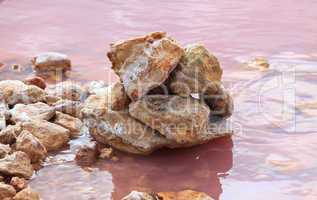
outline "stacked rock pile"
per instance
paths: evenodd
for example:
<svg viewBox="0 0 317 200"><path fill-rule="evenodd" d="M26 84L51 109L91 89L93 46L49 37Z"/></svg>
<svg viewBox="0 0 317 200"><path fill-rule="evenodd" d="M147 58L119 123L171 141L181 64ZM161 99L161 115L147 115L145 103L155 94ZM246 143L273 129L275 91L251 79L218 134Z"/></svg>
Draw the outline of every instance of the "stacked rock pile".
<svg viewBox="0 0 317 200"><path fill-rule="evenodd" d="M233 134L228 130L224 119L232 115L233 105L233 100L221 83L222 70L218 61L202 44L187 45L184 49L174 40L166 36L165 32L155 32L142 37L135 38L111 44L111 48L107 55L112 63L112 69L120 77L120 82L114 84L102 92L88 97L82 109L82 116L85 123L88 127L93 138L98 142L108 144L117 149L131 153L140 154L148 154L162 147L174 148L187 147L208 142L212 139Z"/></svg>

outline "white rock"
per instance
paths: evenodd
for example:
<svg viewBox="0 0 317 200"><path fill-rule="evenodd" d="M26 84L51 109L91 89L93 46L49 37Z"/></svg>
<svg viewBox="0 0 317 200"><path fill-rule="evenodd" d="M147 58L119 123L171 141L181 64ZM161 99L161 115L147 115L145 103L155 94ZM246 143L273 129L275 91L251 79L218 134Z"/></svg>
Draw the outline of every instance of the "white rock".
<svg viewBox="0 0 317 200"><path fill-rule="evenodd" d="M38 55L32 59L33 69L38 73L43 73L53 71L63 71L63 72L71 69L71 62L67 55L55 52L46 52Z"/></svg>

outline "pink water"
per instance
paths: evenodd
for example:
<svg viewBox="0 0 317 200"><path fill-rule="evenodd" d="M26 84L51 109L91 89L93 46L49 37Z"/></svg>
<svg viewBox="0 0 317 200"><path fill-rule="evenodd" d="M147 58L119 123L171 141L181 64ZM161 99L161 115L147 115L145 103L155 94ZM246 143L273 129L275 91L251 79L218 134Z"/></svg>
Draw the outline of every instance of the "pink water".
<svg viewBox="0 0 317 200"><path fill-rule="evenodd" d="M235 101L235 112L231 120L236 133L232 139L224 138L198 147L173 151L163 150L146 157L139 157L118 153L119 162L101 161L90 169L79 168L72 160L75 148L86 140L85 136L71 143L70 149L50 157L45 167L38 172L31 182L32 187L40 193L44 200L68 200L119 199L133 189L149 191L174 191L186 189L193 189L206 192L216 199L227 200L244 200L248 199L261 200L317 200L317 92L317 1L311 0L296 1L292 0L252 0L239 1L233 0L199 1L189 0L159 1L149 0L145 1L137 0L126 1L118 0L56 0L52 1L18 0L0 0L0 62L6 65L0 67L0 79L22 79L32 73L29 62L31 56L44 51L55 51L67 53L73 61L73 71L69 78L80 81L98 80L115 81L116 77L110 70L110 62L105 58L110 42L155 31L166 31L183 45L193 42L202 42L218 57L224 69L224 82L232 91ZM262 72L243 67L242 63L255 56L266 56L271 64L270 71ZM14 63L22 64L21 72L13 71L9 66Z"/></svg>

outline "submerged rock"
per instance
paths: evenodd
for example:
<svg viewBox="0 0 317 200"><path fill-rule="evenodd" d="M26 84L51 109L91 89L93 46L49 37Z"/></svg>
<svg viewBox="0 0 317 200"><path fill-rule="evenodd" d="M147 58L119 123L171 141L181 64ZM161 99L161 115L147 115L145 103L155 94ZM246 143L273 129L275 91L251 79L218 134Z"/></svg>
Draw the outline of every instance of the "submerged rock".
<svg viewBox="0 0 317 200"><path fill-rule="evenodd" d="M89 166L96 162L98 155L97 147L95 142L91 142L88 144L84 145L77 151L75 159L77 163L78 164L82 166Z"/></svg>
<svg viewBox="0 0 317 200"><path fill-rule="evenodd" d="M42 143L34 136L30 133L24 129L17 138L16 143L16 150L22 151L26 153L29 157L30 158L32 163L38 163L43 160L46 157L47 153L46 149Z"/></svg>
<svg viewBox="0 0 317 200"><path fill-rule="evenodd" d="M57 102L53 104L53 106L55 110L63 113L66 114L70 115L74 117L80 118L81 116L81 110L83 106L81 102L79 101L73 101L65 99L58 101Z"/></svg>
<svg viewBox="0 0 317 200"><path fill-rule="evenodd" d="M22 126L23 130L27 130L28 131L38 139L45 147L47 151L52 151L57 150L66 145L70 139L70 135L69 130L68 130L63 127L53 123L48 122L44 120L33 120L31 121L22 123Z"/></svg>
<svg viewBox="0 0 317 200"><path fill-rule="evenodd" d="M212 82L217 82L221 81L222 70L218 61L216 57L210 53L208 51L203 45L199 44L193 44L186 46L184 55L181 59L177 67L173 73L172 73L169 87L171 91L175 94L182 96L188 96L192 93L206 93L206 91L213 89Z"/></svg>
<svg viewBox="0 0 317 200"><path fill-rule="evenodd" d="M34 77L29 77L24 80L24 83L28 85L33 85L38 87L42 89L45 89L46 88L46 84L43 78L36 76Z"/></svg>
<svg viewBox="0 0 317 200"><path fill-rule="evenodd" d="M270 65L268 60L264 57L255 57L255 58L243 64L246 66L250 68L259 69L260 71L264 71L268 69Z"/></svg>
<svg viewBox="0 0 317 200"><path fill-rule="evenodd" d="M19 122L23 122L32 120L50 120L55 114L55 109L42 102L37 102L39 103L30 104L26 105L22 104L16 104L13 109L10 110L11 116L11 120L16 123Z"/></svg>
<svg viewBox="0 0 317 200"><path fill-rule="evenodd" d="M168 139L184 146L189 146L201 143L203 141L205 141L207 126L209 119L209 107L190 97L184 98L178 96L156 95L151 95L130 104L129 113L135 118L144 123L148 126L158 131Z"/></svg>
<svg viewBox="0 0 317 200"><path fill-rule="evenodd" d="M0 143L5 144L13 144L15 142L16 138L20 133L22 130L21 124L19 123L15 124L17 125L11 125L7 126L4 130L0 131Z"/></svg>
<svg viewBox="0 0 317 200"><path fill-rule="evenodd" d="M14 188L10 185L0 182L0 199L3 200L8 199L8 200L15 196L16 194L16 192Z"/></svg>
<svg viewBox="0 0 317 200"><path fill-rule="evenodd" d="M74 101L81 101L85 100L87 96L87 91L79 84L74 82L68 81L64 81L66 82L61 82L55 85L51 85L46 88L45 90L48 94L49 95L59 97L63 99L66 99Z"/></svg>
<svg viewBox="0 0 317 200"><path fill-rule="evenodd" d="M33 69L38 73L57 72L64 72L71 69L71 62L67 55L55 52L44 52L46 53L42 53L36 56L32 59Z"/></svg>
<svg viewBox="0 0 317 200"><path fill-rule="evenodd" d="M26 188L16 194L16 196L14 196L13 200L40 200L40 198L39 194L35 192L29 187Z"/></svg>
<svg viewBox="0 0 317 200"><path fill-rule="evenodd" d="M173 40L167 37L165 33L161 32L156 32L145 36L118 42L111 45L111 50L107 53L108 57L112 63L112 68L119 76L129 97L133 100L137 100L146 94L150 90L157 86L162 84L166 80L173 69L175 68L184 52L182 48Z"/></svg>
<svg viewBox="0 0 317 200"><path fill-rule="evenodd" d="M126 111L114 111L110 109L107 105L106 97L102 96L92 95L87 100L82 111L83 118L85 123L88 127L93 138L97 141L104 144L108 144L115 148L126 152L138 154L148 154L157 149L163 146L167 143L166 139L158 134L150 128L144 125L130 116Z"/></svg>
<svg viewBox="0 0 317 200"><path fill-rule="evenodd" d="M2 91L5 102L9 105L14 105L18 103L27 104L34 103L42 101L44 101L46 95L45 91L38 87L33 85L27 85L22 82L23 81L13 80L2 80L4 81L0 81L0 91Z"/></svg>
<svg viewBox="0 0 317 200"><path fill-rule="evenodd" d="M15 176L22 177L27 179L31 178L31 177L33 173L33 168L31 164L31 162L27 154L23 152L19 151L17 151L10 155L8 155L0 160L0 173L9 176Z"/></svg>
<svg viewBox="0 0 317 200"><path fill-rule="evenodd" d="M74 138L80 136L80 132L83 125L83 124L80 119L76 118L66 114L64 114L60 112L56 112L55 119L54 117L53 123L57 124L69 130L71 138Z"/></svg>

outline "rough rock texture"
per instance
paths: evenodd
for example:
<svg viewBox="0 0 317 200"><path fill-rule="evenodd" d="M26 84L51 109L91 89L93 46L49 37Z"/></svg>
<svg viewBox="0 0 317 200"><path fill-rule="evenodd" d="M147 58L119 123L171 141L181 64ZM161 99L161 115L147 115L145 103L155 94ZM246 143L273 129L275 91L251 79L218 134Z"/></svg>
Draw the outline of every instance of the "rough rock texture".
<svg viewBox="0 0 317 200"><path fill-rule="evenodd" d="M111 109L114 110L123 110L127 108L128 108L128 104L130 103L130 99L129 98L125 92L123 85L120 83L116 83L107 87L107 89L105 95L107 98L107 102Z"/></svg>
<svg viewBox="0 0 317 200"><path fill-rule="evenodd" d="M76 101L81 101L85 100L87 96L87 92L82 86L77 83L69 81L64 81L66 82L61 82L55 85L51 85L46 88L45 90L48 94L48 95L60 97L60 98L65 99Z"/></svg>
<svg viewBox="0 0 317 200"><path fill-rule="evenodd" d="M0 173L6 175L11 176L15 176L22 177L28 179L32 176L33 172L33 168L32 167L31 162L27 154L23 152L19 151L17 151L10 155L7 155L5 158L1 159L0 160Z"/></svg>
<svg viewBox="0 0 317 200"><path fill-rule="evenodd" d="M36 76L34 77L29 77L24 80L24 83L28 85L34 85L42 89L45 89L46 88L46 84L43 78Z"/></svg>
<svg viewBox="0 0 317 200"><path fill-rule="evenodd" d="M163 83L168 77L170 73L176 66L184 52L182 48L173 40L167 37L165 33L161 32L156 32L145 36L118 42L111 45L111 49L108 53L108 57L112 63L112 68L119 76L129 97L133 100L139 99L151 89Z"/></svg>
<svg viewBox="0 0 317 200"><path fill-rule="evenodd" d="M0 159L3 158L11 152L11 149L9 145L1 144L0 142Z"/></svg>
<svg viewBox="0 0 317 200"><path fill-rule="evenodd" d="M69 130L70 131L70 135L72 138L77 137L80 135L80 131L83 125L83 124L80 119L76 118L66 114L60 112L56 112L55 119L54 117L53 123L57 124Z"/></svg>
<svg viewBox="0 0 317 200"><path fill-rule="evenodd" d="M77 151L75 159L77 163L78 164L82 166L87 166L91 165L96 162L98 156L97 145L96 147L96 142L91 142L88 144L84 145Z"/></svg>
<svg viewBox="0 0 317 200"><path fill-rule="evenodd" d="M53 108L54 107L56 111L62 112L62 113L70 115L74 117L80 118L81 112L81 110L83 106L81 102L77 101L73 101L65 99L58 101L57 102L53 104Z"/></svg>
<svg viewBox="0 0 317 200"><path fill-rule="evenodd" d="M25 122L22 124L23 130L27 130L28 131L36 137L45 147L47 151L52 151L57 150L64 146L68 143L70 135L69 130L65 129L65 128L60 126L53 123L48 122L44 120L31 120L33 121Z"/></svg>
<svg viewBox="0 0 317 200"><path fill-rule="evenodd" d="M50 95L46 95L45 98L44 102L50 106L51 106L59 101L63 100L62 99L62 98L55 96Z"/></svg>
<svg viewBox="0 0 317 200"><path fill-rule="evenodd" d="M106 82L102 81L91 81L90 83L86 85L87 91L89 95L104 94L105 90L107 90L108 84Z"/></svg>
<svg viewBox="0 0 317 200"><path fill-rule="evenodd" d="M158 199L163 200L213 200L213 198L212 198L205 193L201 192L199 192L191 190L183 190L185 191L175 192L161 192L157 194Z"/></svg>
<svg viewBox="0 0 317 200"><path fill-rule="evenodd" d="M231 116L233 112L234 107L233 100L229 92L225 90L226 89L222 86L220 86L217 91L213 94L202 94L201 93L200 98L204 100L204 101L210 108L212 117L215 116L217 116L223 118L227 118Z"/></svg>
<svg viewBox="0 0 317 200"><path fill-rule="evenodd" d="M55 114L55 109L42 102L37 102L39 103L30 104L26 105L22 104L16 104L13 109L10 110L11 116L11 120L16 123L19 122L23 122L32 120L50 120Z"/></svg>
<svg viewBox="0 0 317 200"><path fill-rule="evenodd" d="M4 81L0 81L0 91L2 91L5 102L9 105L14 105L18 103L28 104L37 102L42 101L44 101L46 95L45 91L38 87L33 85L27 85L22 82L23 81L13 80L2 80Z"/></svg>
<svg viewBox="0 0 317 200"><path fill-rule="evenodd" d="M173 73L171 79L170 84L170 88L173 93L183 96L188 96L192 93L203 93L210 89L209 86L211 82L217 81L221 81L222 70L218 61L217 58L210 53L208 51L203 45L199 44L193 44L186 46L184 55L181 59L177 67Z"/></svg>
<svg viewBox="0 0 317 200"><path fill-rule="evenodd" d="M157 130L168 139L184 146L189 146L201 143L206 140L206 133L210 110L206 105L190 97L184 98L178 96L156 95L151 95L130 104L129 113L134 117L153 129Z"/></svg>
<svg viewBox="0 0 317 200"><path fill-rule="evenodd" d="M17 193L16 196L14 196L13 200L40 200L40 196L35 192L30 189L30 187L27 187L27 188Z"/></svg>
<svg viewBox="0 0 317 200"><path fill-rule="evenodd" d="M122 200L158 200L156 194L154 193L152 194L144 192L132 191L132 192L123 198Z"/></svg>
<svg viewBox="0 0 317 200"><path fill-rule="evenodd" d="M23 178L16 177L12 177L10 181L10 185L12 185L15 189L16 191L20 191L26 188L27 186L27 181Z"/></svg>
<svg viewBox="0 0 317 200"><path fill-rule="evenodd" d="M7 126L4 130L0 131L0 143L5 144L13 144L15 142L16 138L20 133L22 130L21 124L19 123L15 124L17 125L11 125Z"/></svg>
<svg viewBox="0 0 317 200"><path fill-rule="evenodd" d="M32 163L37 163L44 159L46 157L47 153L46 149L42 143L34 136L30 133L24 129L17 138L16 143L16 150L22 151L26 153L29 157L30 158Z"/></svg>
<svg viewBox="0 0 317 200"><path fill-rule="evenodd" d="M139 122L133 118L126 112L118 111L114 111L107 107L106 97L102 96L92 95L87 100L82 111L84 121L90 130L90 134L99 142L104 144L108 144L120 150L127 152L138 154L148 154L157 149L165 145L168 141L163 137L156 133L155 131Z"/></svg>
<svg viewBox="0 0 317 200"><path fill-rule="evenodd" d="M60 53L52 52L44 52L46 53L42 53L36 56L32 59L33 69L38 73L57 72L63 72L71 69L71 62L69 58L65 55Z"/></svg>
<svg viewBox="0 0 317 200"><path fill-rule="evenodd" d="M10 185L3 183L0 182L0 199L3 200L7 198L10 199L15 196L16 192L14 188Z"/></svg>
<svg viewBox="0 0 317 200"><path fill-rule="evenodd" d="M202 192L199 192L191 190L183 190L185 191L175 192L165 192L153 193L149 193L143 192L133 191L128 195L121 200L213 200L213 198Z"/></svg>

